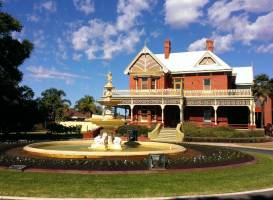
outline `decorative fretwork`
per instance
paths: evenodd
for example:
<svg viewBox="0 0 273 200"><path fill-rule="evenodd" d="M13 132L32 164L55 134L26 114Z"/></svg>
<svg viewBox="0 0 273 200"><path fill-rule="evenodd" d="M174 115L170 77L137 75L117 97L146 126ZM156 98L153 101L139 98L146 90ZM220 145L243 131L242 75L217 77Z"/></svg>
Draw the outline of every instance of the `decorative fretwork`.
<svg viewBox="0 0 273 200"><path fill-rule="evenodd" d="M179 105L181 101L180 100L182 99L178 98L164 98L163 100L163 104L178 104Z"/></svg>
<svg viewBox="0 0 273 200"><path fill-rule="evenodd" d="M122 99L120 103L121 104L131 104L131 99Z"/></svg>
<svg viewBox="0 0 273 200"><path fill-rule="evenodd" d="M137 105L138 104L142 104L140 105L147 104L151 104L149 105L153 104L157 105L158 104L162 104L162 99L133 99L133 104Z"/></svg>
<svg viewBox="0 0 273 200"><path fill-rule="evenodd" d="M243 105L247 106L251 104L251 101L248 99L218 99L217 101L216 99L216 104L220 106L242 106L240 105L245 106Z"/></svg>
<svg viewBox="0 0 273 200"><path fill-rule="evenodd" d="M215 105L215 100L211 99L188 99L190 100L186 100L186 104L187 106L196 105L194 106L201 105Z"/></svg>
<svg viewBox="0 0 273 200"><path fill-rule="evenodd" d="M251 100L247 99L213 99L187 99L186 101L186 105L189 106L247 106L251 104Z"/></svg>

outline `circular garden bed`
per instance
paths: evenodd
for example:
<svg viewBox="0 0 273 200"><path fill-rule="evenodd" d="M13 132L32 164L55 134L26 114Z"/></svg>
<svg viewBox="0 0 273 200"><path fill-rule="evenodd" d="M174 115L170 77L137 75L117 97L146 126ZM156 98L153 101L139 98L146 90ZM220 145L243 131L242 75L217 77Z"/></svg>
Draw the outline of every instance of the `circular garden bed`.
<svg viewBox="0 0 273 200"><path fill-rule="evenodd" d="M41 157L30 155L23 151L22 146L6 146L5 150L0 155L0 166L21 165L25 165L29 168L55 169L72 170L88 170L115 171L120 170L124 171L128 170L149 170L149 159L147 156L127 157L122 158L118 157L114 157L105 159L60 159ZM182 144L187 150L183 153L173 156L166 156L165 163L166 169L181 169L200 168L209 167L224 166L248 162L254 160L254 157L248 154L235 150L229 148L208 146L188 144Z"/></svg>

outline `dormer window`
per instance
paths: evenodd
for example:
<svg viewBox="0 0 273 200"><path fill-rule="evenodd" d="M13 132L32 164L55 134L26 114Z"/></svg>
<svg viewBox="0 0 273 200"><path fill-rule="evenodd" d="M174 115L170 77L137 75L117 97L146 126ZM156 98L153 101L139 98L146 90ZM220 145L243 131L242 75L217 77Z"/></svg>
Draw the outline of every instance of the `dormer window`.
<svg viewBox="0 0 273 200"><path fill-rule="evenodd" d="M200 65L212 65L217 63L210 57L204 57L199 64Z"/></svg>

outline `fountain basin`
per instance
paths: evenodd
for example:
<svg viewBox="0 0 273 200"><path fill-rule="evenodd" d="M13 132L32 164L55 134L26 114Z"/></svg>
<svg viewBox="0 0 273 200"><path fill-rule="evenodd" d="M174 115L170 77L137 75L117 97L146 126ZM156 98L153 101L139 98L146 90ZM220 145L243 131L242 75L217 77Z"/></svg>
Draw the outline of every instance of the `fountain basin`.
<svg viewBox="0 0 273 200"><path fill-rule="evenodd" d="M125 147L122 151L108 150L93 150L87 149L93 141L87 140L73 140L71 141L58 141L48 142L34 143L26 146L22 149L30 154L43 157L60 158L102 158L117 157L140 156L147 156L150 154L161 154L172 155L181 153L186 150L183 146L168 143L150 142L137 142L141 144L136 147ZM123 141L122 146L125 145Z"/></svg>

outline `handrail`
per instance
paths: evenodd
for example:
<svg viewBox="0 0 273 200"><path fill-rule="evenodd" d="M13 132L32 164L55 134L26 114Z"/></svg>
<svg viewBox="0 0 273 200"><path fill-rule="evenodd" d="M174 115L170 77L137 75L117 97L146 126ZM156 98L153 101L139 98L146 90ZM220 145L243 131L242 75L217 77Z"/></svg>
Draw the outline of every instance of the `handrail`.
<svg viewBox="0 0 273 200"><path fill-rule="evenodd" d="M244 96L251 97L252 95L252 90L250 89L236 89L216 90L190 90L172 89L168 88L170 89L155 89L135 90L136 89L128 90L113 90L112 92L112 96L115 97L130 97L135 96L133 97L144 96L175 96L194 97L202 97L223 96L231 96L246 97Z"/></svg>
<svg viewBox="0 0 273 200"><path fill-rule="evenodd" d="M161 124L159 122L154 129L150 132L148 132L148 138L151 140L157 138L159 134L161 128Z"/></svg>
<svg viewBox="0 0 273 200"><path fill-rule="evenodd" d="M184 134L181 130L181 128L183 124L182 123L178 123L176 129L176 139L178 142L182 142L184 138Z"/></svg>

